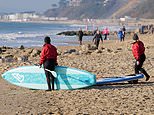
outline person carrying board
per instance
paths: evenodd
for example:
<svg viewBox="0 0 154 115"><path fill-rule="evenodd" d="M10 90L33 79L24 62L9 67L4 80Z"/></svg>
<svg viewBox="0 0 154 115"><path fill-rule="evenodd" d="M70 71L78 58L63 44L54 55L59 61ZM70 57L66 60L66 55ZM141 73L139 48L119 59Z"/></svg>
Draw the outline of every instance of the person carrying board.
<svg viewBox="0 0 154 115"><path fill-rule="evenodd" d="M51 42L50 37L46 36L44 39L45 44L44 44L41 52L40 61L40 67L41 67L43 63L43 65L45 72L46 77L48 86L48 90L46 91L51 91L51 86L50 81L52 81L52 90L54 90L54 81L55 77L53 76L51 72L47 71L46 70L46 69L52 71L56 70L55 69L55 66L58 65L57 61L57 57L58 53L57 52L57 48L50 43Z"/></svg>
<svg viewBox="0 0 154 115"><path fill-rule="evenodd" d="M141 40L140 42L138 35L135 33L133 37L134 43L132 43L132 51L133 55L136 60L135 65L135 74L139 74L139 72L143 73L146 77L146 81L148 81L150 77L146 71L142 68L142 66L146 58L145 53L144 54L145 50L144 44Z"/></svg>

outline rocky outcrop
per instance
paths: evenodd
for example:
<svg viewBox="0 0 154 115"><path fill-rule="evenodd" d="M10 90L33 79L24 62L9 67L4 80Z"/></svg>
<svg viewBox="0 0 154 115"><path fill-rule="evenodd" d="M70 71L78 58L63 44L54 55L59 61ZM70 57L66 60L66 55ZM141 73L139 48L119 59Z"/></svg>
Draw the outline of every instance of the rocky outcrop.
<svg viewBox="0 0 154 115"><path fill-rule="evenodd" d="M61 32L56 35L59 35L72 36L79 34L78 33L78 31L64 31L66 32ZM83 31L84 36L93 36L93 32L91 31Z"/></svg>

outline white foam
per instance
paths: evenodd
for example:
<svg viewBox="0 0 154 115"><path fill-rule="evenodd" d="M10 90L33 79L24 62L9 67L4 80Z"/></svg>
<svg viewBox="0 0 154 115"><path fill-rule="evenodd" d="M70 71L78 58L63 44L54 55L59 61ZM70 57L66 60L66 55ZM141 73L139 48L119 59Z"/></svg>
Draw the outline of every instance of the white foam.
<svg viewBox="0 0 154 115"><path fill-rule="evenodd" d="M73 27L85 27L87 25L75 24L73 24L69 26Z"/></svg>
<svg viewBox="0 0 154 115"><path fill-rule="evenodd" d="M21 33L10 33L4 34L0 34L0 39L5 40L14 40L18 38L28 38L33 37L46 36L51 34L47 33L43 34L45 33L26 33L26 34L19 32Z"/></svg>

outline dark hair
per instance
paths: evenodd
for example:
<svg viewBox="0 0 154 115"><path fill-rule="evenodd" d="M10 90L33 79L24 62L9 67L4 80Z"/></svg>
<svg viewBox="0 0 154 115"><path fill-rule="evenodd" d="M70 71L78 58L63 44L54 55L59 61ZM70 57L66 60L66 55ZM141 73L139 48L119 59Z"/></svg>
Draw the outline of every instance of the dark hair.
<svg viewBox="0 0 154 115"><path fill-rule="evenodd" d="M138 40L139 38L137 34L135 33L133 37L133 40Z"/></svg>
<svg viewBox="0 0 154 115"><path fill-rule="evenodd" d="M44 38L44 42L48 44L50 44L51 41L49 36L47 36Z"/></svg>

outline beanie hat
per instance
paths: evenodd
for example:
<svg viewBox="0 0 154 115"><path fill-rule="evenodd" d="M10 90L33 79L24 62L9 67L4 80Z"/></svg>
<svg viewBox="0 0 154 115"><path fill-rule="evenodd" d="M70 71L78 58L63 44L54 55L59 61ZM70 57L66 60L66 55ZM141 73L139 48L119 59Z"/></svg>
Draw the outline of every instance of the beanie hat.
<svg viewBox="0 0 154 115"><path fill-rule="evenodd" d="M50 37L46 36L44 39L44 42L48 44L50 44L51 40L50 41Z"/></svg>
<svg viewBox="0 0 154 115"><path fill-rule="evenodd" d="M134 34L133 39L134 40L138 40L139 38L137 34Z"/></svg>

